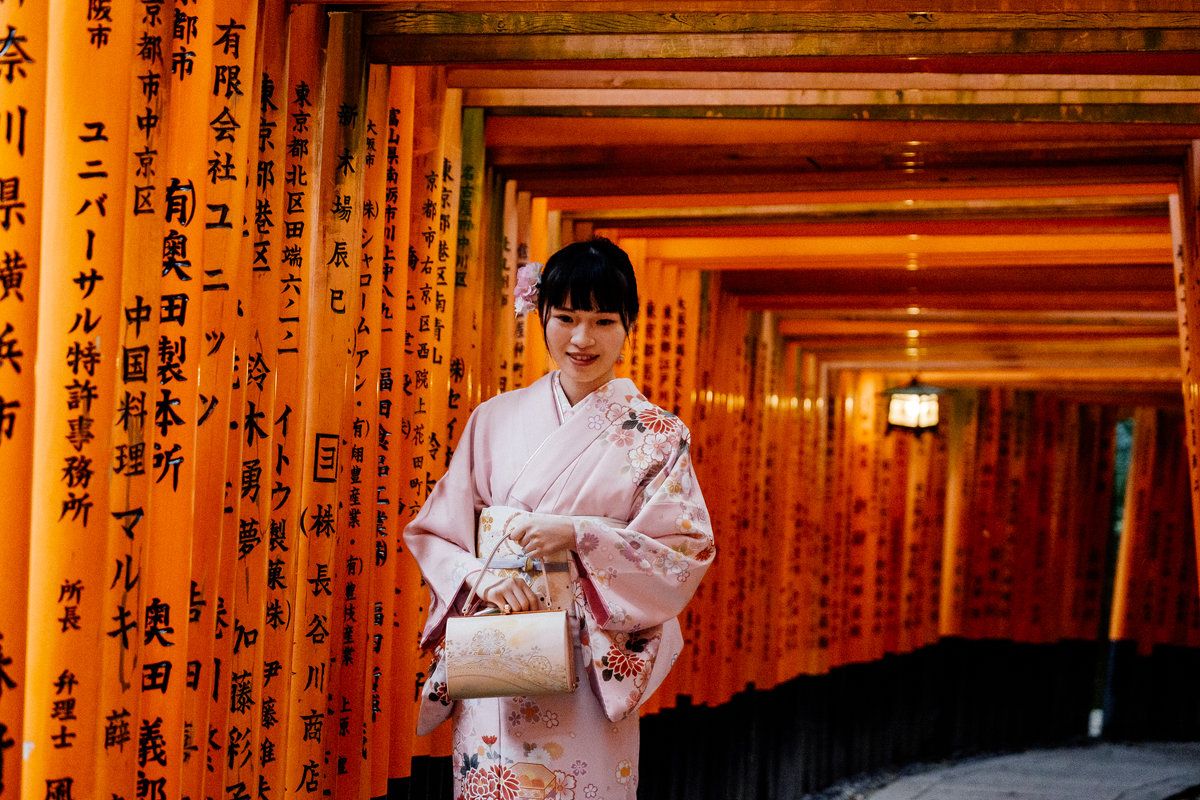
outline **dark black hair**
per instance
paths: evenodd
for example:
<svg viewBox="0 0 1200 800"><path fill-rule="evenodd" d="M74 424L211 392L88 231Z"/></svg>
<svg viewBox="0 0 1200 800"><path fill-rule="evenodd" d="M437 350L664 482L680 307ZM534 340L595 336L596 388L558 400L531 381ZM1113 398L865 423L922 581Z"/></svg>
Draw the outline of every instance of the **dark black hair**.
<svg viewBox="0 0 1200 800"><path fill-rule="evenodd" d="M596 237L567 245L551 256L543 269L538 290L538 313L544 328L552 307L567 307L577 310L619 314L626 331L631 329L640 310L635 276L629 256L617 245L604 237Z"/></svg>

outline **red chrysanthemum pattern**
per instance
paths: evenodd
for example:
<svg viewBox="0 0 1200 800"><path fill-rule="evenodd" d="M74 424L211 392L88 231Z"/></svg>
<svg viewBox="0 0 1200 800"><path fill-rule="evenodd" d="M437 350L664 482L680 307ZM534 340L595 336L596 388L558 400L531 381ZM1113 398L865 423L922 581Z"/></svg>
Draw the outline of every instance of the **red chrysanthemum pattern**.
<svg viewBox="0 0 1200 800"><path fill-rule="evenodd" d="M640 673L644 665L644 660L614 646L610 648L602 660L603 665L619 680L628 677L635 676Z"/></svg>
<svg viewBox="0 0 1200 800"><path fill-rule="evenodd" d="M678 417L661 409L653 407L637 411L636 418L640 426L650 433L668 433L674 430L679 424Z"/></svg>
<svg viewBox="0 0 1200 800"><path fill-rule="evenodd" d="M498 764L469 771L464 784L464 800L515 800L520 790L520 784L516 775L511 769Z"/></svg>

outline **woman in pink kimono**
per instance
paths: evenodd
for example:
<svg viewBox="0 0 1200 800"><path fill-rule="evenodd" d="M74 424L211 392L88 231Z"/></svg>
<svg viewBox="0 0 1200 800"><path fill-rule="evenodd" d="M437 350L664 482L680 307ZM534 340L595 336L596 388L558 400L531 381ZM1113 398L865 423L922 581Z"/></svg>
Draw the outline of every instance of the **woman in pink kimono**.
<svg viewBox="0 0 1200 800"><path fill-rule="evenodd" d="M549 354L559 368L530 386L489 399L473 412L448 470L403 535L431 590L430 610L421 645L436 650L442 642L447 616L459 614L471 586L480 578L478 596L504 611L544 607L537 595L570 613L578 686L573 693L448 701L443 669L435 669L424 688L418 731L425 734L452 713L455 800L512 800L518 797L591 800L634 800L638 781L639 706L662 682L684 644L677 619L716 554L708 515L690 460L688 430L679 418L647 401L630 380L614 378L614 368L638 311L636 283L628 256L612 242L599 238L563 247L545 265L523 266L516 291L518 313L537 308ZM503 566L516 567L530 558L545 562L546 574L509 568L481 572L482 560L503 531L510 536Z"/></svg>

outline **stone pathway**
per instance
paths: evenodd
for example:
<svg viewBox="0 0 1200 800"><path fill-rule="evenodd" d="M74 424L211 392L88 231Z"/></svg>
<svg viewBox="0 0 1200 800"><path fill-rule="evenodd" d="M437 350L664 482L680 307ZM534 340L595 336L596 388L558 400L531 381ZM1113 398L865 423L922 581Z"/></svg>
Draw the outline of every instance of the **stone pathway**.
<svg viewBox="0 0 1200 800"><path fill-rule="evenodd" d="M1191 791L1200 786L1200 742L1118 744L1108 743L1040 750L971 760L900 777L886 785L857 795L864 800L1169 800L1188 800L1199 795Z"/></svg>

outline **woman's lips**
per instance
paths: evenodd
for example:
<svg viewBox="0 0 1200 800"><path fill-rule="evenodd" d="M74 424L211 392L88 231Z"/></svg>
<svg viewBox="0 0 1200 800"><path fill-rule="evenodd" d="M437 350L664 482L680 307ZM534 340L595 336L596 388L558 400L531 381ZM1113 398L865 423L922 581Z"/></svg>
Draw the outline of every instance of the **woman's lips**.
<svg viewBox="0 0 1200 800"><path fill-rule="evenodd" d="M570 353L568 355L572 362L582 366L586 366L594 362L599 357L596 355L585 355Z"/></svg>

